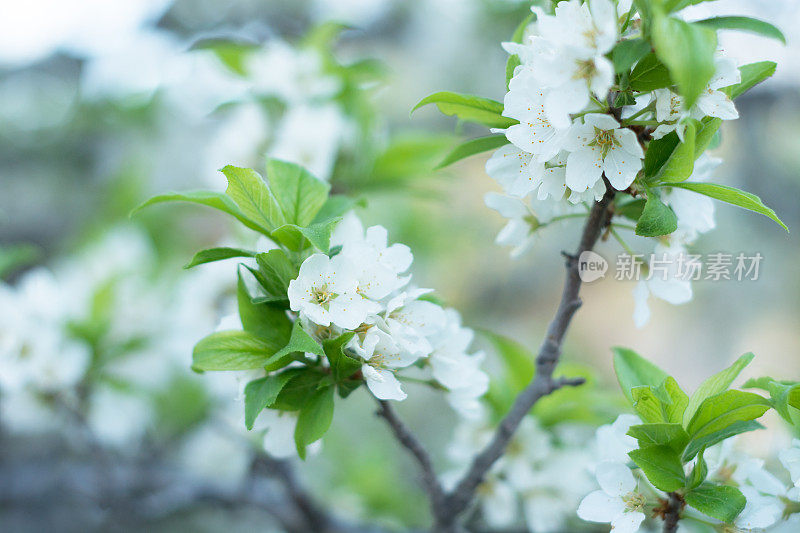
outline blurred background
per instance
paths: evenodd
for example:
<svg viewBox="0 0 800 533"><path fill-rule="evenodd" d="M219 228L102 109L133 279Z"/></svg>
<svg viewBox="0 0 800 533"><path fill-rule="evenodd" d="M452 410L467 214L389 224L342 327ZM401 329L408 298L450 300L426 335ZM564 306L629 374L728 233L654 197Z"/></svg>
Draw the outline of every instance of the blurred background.
<svg viewBox="0 0 800 533"><path fill-rule="evenodd" d="M200 208L153 208L129 219L130 210L150 196L170 190L225 189L219 168L227 164L263 169L265 155L298 161L332 183L333 189L364 199L364 222L387 226L391 240L408 244L414 253L414 280L460 311L467 326L501 333L535 352L559 298L563 272L559 251L576 247L579 223L547 228L529 253L515 260L492 241L505 222L482 204L484 193L498 188L484 173L485 156L476 156L439 172L431 170L460 138L484 134L426 108L408 116L415 103L432 91L451 90L503 100L505 54L500 46L530 9L530 2L510 0L27 0L0 0L0 274L8 284L0 304L0 340L25 333L56 353L87 352L90 369L71 372L62 356L50 363L60 377L45 387L53 395L3 395L0 402L0 530L11 531L155 528L162 531L281 530L257 505L199 505L186 494L152 492L135 505L106 487L138 484L159 459L194 478L237 485L250 467L253 451L233 428L236 380L190 373L192 343L213 330L226 312L234 263L207 265L188 271L180 269L200 247L247 242L252 238L214 213ZM715 181L754 192L794 231L787 235L766 218L725 205L717 205L717 229L701 238L696 253L763 254L758 281L697 281L694 301L679 307L653 300L651 322L641 330L633 327L633 283L615 281L612 274L583 288L584 302L568 336L565 359L592 368L599 388L608 392L606 407L583 421L594 425L609 421L618 405L609 348L627 345L660 364L689 389L746 351L757 354L747 374L800 379L800 236L800 32L800 5L793 0L723 0L702 4L686 15L747 14L771 21L787 34L787 46L755 36L722 34L721 44L740 64L768 59L779 63L775 77L736 101L741 118L724 124ZM391 527L425 525L426 505L411 466L374 415L371 402L361 390L338 413L322 452L297 468L314 493L345 516L376 520ZM399 410L443 464L454 424L451 411L434 395L414 385ZM750 442L765 457L791 437L775 418L772 432ZM115 467L117 457L137 458L136 473ZM609 260L622 250L612 241L597 250ZM68 389L71 401L55 410L52 399ZM628 242L646 253L646 243ZM87 468L105 460L107 469Z"/></svg>

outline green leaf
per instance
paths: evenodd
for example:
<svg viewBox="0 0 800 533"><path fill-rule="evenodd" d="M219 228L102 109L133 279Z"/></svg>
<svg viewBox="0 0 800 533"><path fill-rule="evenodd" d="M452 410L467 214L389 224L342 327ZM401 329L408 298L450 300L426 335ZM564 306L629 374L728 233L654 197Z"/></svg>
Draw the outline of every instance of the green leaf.
<svg viewBox="0 0 800 533"><path fill-rule="evenodd" d="M267 162L267 174L269 182L269 187L282 213L282 219L279 223L276 219L274 226L278 227L286 223L304 227L312 223L315 217L327 200L330 189L330 185L316 178L299 165L270 158Z"/></svg>
<svg viewBox="0 0 800 533"><path fill-rule="evenodd" d="M788 423L794 424L793 418L788 408L792 407L800 409L800 383L788 381L778 381L768 377L750 379L744 384L744 388L758 388L769 392L772 406Z"/></svg>
<svg viewBox="0 0 800 533"><path fill-rule="evenodd" d="M643 211L645 204L645 199L634 199L621 205L615 206L615 213L634 221L638 221Z"/></svg>
<svg viewBox="0 0 800 533"><path fill-rule="evenodd" d="M697 122L695 140L695 151L694 155L696 159L702 155L711 145L721 125L722 121L721 119L712 117L705 117L701 121Z"/></svg>
<svg viewBox="0 0 800 533"><path fill-rule="evenodd" d="M765 428L759 422L752 421L746 421L736 422L723 429L698 439L691 439L683 453L683 460L687 462L694 458L702 449L710 447L726 439L739 434Z"/></svg>
<svg viewBox="0 0 800 533"><path fill-rule="evenodd" d="M787 226L780 220L775 211L765 205L759 197L751 193L727 186L713 183L682 182L680 183L671 183L670 186L679 187L699 193L721 201L747 209L766 216L774 221L782 227L788 232Z"/></svg>
<svg viewBox="0 0 800 533"><path fill-rule="evenodd" d="M354 332L347 332L334 339L327 340L323 342L323 348L330 365L334 382L339 383L349 378L361 368L363 362L351 357L344 352L344 347L354 336Z"/></svg>
<svg viewBox="0 0 800 533"><path fill-rule="evenodd" d="M213 208L234 216L238 220L247 227L258 232L264 233L268 232L267 228L248 218L239 208L233 200L224 194L211 191L189 191L185 192L171 192L155 196L141 204L131 211L130 216L134 216L141 210L149 206L161 203L172 202L185 202L198 204Z"/></svg>
<svg viewBox="0 0 800 533"><path fill-rule="evenodd" d="M329 252L331 234L334 228L340 219L336 218L324 222L312 224L307 227L301 227L294 224L285 224L277 228L271 232L270 237L293 251L301 251L307 247L308 242L315 248L325 253Z"/></svg>
<svg viewBox="0 0 800 533"><path fill-rule="evenodd" d="M614 355L613 360L615 372L622 390L628 400L633 404L633 397L631 391L634 387L641 386L647 386L656 387L662 383L669 375L652 363L648 361L632 350L620 347L616 347L612 349Z"/></svg>
<svg viewBox="0 0 800 533"><path fill-rule="evenodd" d="M237 257L254 257L256 253L248 250L225 247L220 247L203 250L195 254L193 258L184 268L188 269L198 265Z"/></svg>
<svg viewBox="0 0 800 533"><path fill-rule="evenodd" d="M632 89L636 91L649 92L654 90L671 86L673 83L670 77L667 67L656 57L655 53L650 53L638 62L632 71L629 78L629 84Z"/></svg>
<svg viewBox="0 0 800 533"><path fill-rule="evenodd" d="M701 384L691 397L683 418L683 425L687 428L690 421L701 404L709 397L726 391L741 372L754 358L754 354L750 353L746 353L738 358L732 365L705 380Z"/></svg>
<svg viewBox="0 0 800 533"><path fill-rule="evenodd" d="M741 82L725 89L732 100L736 98L758 84L772 76L776 70L776 63L771 61L763 61L740 66L739 70L741 74Z"/></svg>
<svg viewBox="0 0 800 533"><path fill-rule="evenodd" d="M786 44L785 36L777 27L765 21L743 16L719 16L696 21L695 23L708 27L715 30L726 29L738 30L757 34L781 41L784 44Z"/></svg>
<svg viewBox="0 0 800 533"><path fill-rule="evenodd" d="M647 386L639 386L631 389L631 393L633 398L633 406L636 411L644 422L651 423L661 423L666 422L666 416L660 400L656 396L651 387Z"/></svg>
<svg viewBox="0 0 800 533"><path fill-rule="evenodd" d="M329 386L314 391L300 411L295 430L294 437L299 456L304 459L306 446L322 438L329 428L332 422L334 411L334 388Z"/></svg>
<svg viewBox="0 0 800 533"><path fill-rule="evenodd" d="M743 510L746 504L746 499L739 489L731 486L714 484L706 482L686 493L684 497L688 505L707 515L727 523L732 523Z"/></svg>
<svg viewBox="0 0 800 533"><path fill-rule="evenodd" d="M708 469L707 464L703 457L705 449L704 449L699 452L695 465L689 477L688 484L688 489L693 489L701 485L708 475Z"/></svg>
<svg viewBox="0 0 800 533"><path fill-rule="evenodd" d="M229 165L220 170L228 179L227 195L234 200L243 213L263 227L271 230L285 222L279 205L261 176L253 169L236 167Z"/></svg>
<svg viewBox="0 0 800 533"><path fill-rule="evenodd" d="M658 174L661 169L680 142L676 132L673 131L659 139L652 140L648 145L643 165L643 169L645 177L652 177Z"/></svg>
<svg viewBox="0 0 800 533"><path fill-rule="evenodd" d="M239 316L243 326L244 330L254 335L271 346L270 355L286 343L289 338L292 325L289 319L286 315L285 308L264 304L253 303L252 298L245 285L240 271L237 286L237 300Z"/></svg>
<svg viewBox="0 0 800 533"><path fill-rule="evenodd" d="M314 369L306 367L298 369L295 375L289 379L270 408L285 411L300 411L313 393L320 388L320 383L326 375Z"/></svg>
<svg viewBox="0 0 800 533"><path fill-rule="evenodd" d="M644 39L638 38L620 41L614 48L612 52L612 61L614 65L616 74L620 74L626 72L638 61L645 57L651 50L651 46L649 42Z"/></svg>
<svg viewBox="0 0 800 533"><path fill-rule="evenodd" d="M769 401L757 394L736 390L728 390L706 399L699 407L686 428L693 440L701 438L724 429L735 422L752 420L761 417L770 407Z"/></svg>
<svg viewBox="0 0 800 533"><path fill-rule="evenodd" d="M518 121L502 116L503 110L503 103L472 95L468 95L451 92L437 92L424 98L412 109L412 113L419 108L429 104L436 104L440 111L447 116L456 116L462 121L478 123L489 127L506 128L518 123Z"/></svg>
<svg viewBox="0 0 800 533"><path fill-rule="evenodd" d="M648 237L667 235L673 233L677 228L677 217L670 207L660 201L657 195L651 190L648 195L644 209L636 225L635 232L638 235Z"/></svg>
<svg viewBox="0 0 800 533"><path fill-rule="evenodd" d="M679 455L671 447L664 445L656 445L631 451L629 455L634 462L644 473L653 486L666 492L672 492L683 488L686 482L682 463Z"/></svg>
<svg viewBox="0 0 800 533"><path fill-rule="evenodd" d="M322 346L302 328L299 320L296 320L292 326L290 337L288 343L273 354L264 364L269 369L281 368L294 359L294 354L301 354L306 352L313 353L323 357L325 353Z"/></svg>
<svg viewBox="0 0 800 533"><path fill-rule="evenodd" d="M668 67L671 79L677 84L687 109L691 108L704 90L715 72L714 55L717 45L716 32L704 26L688 23L675 17L659 16L653 21L652 36L657 57Z"/></svg>
<svg viewBox="0 0 800 533"><path fill-rule="evenodd" d="M229 370L248 370L261 368L274 351L273 346L261 339L245 331L224 331L214 333L200 340L194 347L192 369L202 371Z"/></svg>
<svg viewBox="0 0 800 533"><path fill-rule="evenodd" d="M248 430L252 430L255 421L259 413L265 408L272 406L283 388L289 380L298 375L303 370L297 369L290 369L281 373L265 377L251 381L247 384L244 390L245 416L245 425Z"/></svg>
<svg viewBox="0 0 800 533"><path fill-rule="evenodd" d="M688 405L689 399L687 395L680 387L673 377L669 377L656 389L656 393L664 397L667 401L662 400L665 404L665 412L667 421L680 424L682 423L684 413Z"/></svg>
<svg viewBox="0 0 800 533"><path fill-rule="evenodd" d="M437 165L436 169L441 169L467 157L503 146L509 142L504 134L498 134L470 140L457 146Z"/></svg>
<svg viewBox="0 0 800 533"><path fill-rule="evenodd" d="M535 373L535 356L521 344L507 337L492 332L487 330L481 330L481 334L492 344L504 365L507 382L516 390L521 390L529 384Z"/></svg>
<svg viewBox="0 0 800 533"><path fill-rule="evenodd" d="M662 167L657 177L661 182L679 182L684 181L690 177L694 169L695 153L695 137L696 131L695 124L690 122L685 125L684 137L684 141L678 144L673 151Z"/></svg>
<svg viewBox="0 0 800 533"><path fill-rule="evenodd" d="M627 434L637 440L640 448L644 448L655 445L663 445L668 446L678 454L682 453L689 440L689 436L680 424L672 423L649 423L639 425L631 426Z"/></svg>
<svg viewBox="0 0 800 533"><path fill-rule="evenodd" d="M663 6L666 12L669 13L680 10L691 5L695 5L706 2L715 0L663 0Z"/></svg>
<svg viewBox="0 0 800 533"><path fill-rule="evenodd" d="M262 287L270 298L270 301L283 300L288 300L288 286L290 281L298 277L298 269L287 256L283 250L278 249L274 249L267 252L259 253L255 256L261 275L259 281Z"/></svg>

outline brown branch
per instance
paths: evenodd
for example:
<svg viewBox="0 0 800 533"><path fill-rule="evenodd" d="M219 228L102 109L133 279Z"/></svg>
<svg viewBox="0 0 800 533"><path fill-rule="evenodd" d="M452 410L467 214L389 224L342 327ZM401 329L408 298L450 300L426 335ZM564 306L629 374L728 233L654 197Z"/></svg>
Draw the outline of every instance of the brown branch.
<svg viewBox="0 0 800 533"><path fill-rule="evenodd" d="M407 449L417 462L421 472L423 484L428 494L434 516L437 516L443 512L442 507L445 495L437 476L430 456L423 446L399 418L390 403L384 400L378 400L379 407L376 414L385 419L400 444Z"/></svg>
<svg viewBox="0 0 800 533"><path fill-rule="evenodd" d="M664 520L663 533L676 533L678 529L678 523L680 516L680 514L685 504L681 496L674 492L668 493L668 498L664 515Z"/></svg>
<svg viewBox="0 0 800 533"><path fill-rule="evenodd" d="M603 229L609 224L611 216L609 206L616 191L607 183L607 191L603 198L594 205L585 224L579 246L575 255L567 255L567 273L560 303L542 344L536 362L536 375L529 385L517 396L513 405L499 425L491 441L474 459L467 472L451 493L445 495L444 501L435 507L435 530L442 532L455 532L457 519L467 508L473 499L477 488L482 482L486 474L501 456L524 418L539 399L565 386L577 386L585 381L580 378L553 378L553 373L560 357L563 338L575 313L580 306L579 292L581 284L578 268L578 259L581 253L592 249L597 242Z"/></svg>

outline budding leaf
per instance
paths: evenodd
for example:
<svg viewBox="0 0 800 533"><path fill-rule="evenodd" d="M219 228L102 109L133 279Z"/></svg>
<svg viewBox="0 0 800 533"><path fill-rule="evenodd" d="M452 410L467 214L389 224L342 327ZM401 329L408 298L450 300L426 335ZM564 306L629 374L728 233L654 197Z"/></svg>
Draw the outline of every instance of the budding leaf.
<svg viewBox="0 0 800 533"><path fill-rule="evenodd" d="M478 123L488 127L507 128L519 122L516 120L502 116L504 107L502 103L493 100L472 95L468 95L451 92L438 92L424 98L413 108L412 112L428 104L435 104L443 114L450 116L456 116L462 121Z"/></svg>
<svg viewBox="0 0 800 533"><path fill-rule="evenodd" d="M631 451L628 455L644 473L653 486L666 492L672 492L683 488L686 482L683 466L679 454L667 445L656 445Z"/></svg>
<svg viewBox="0 0 800 533"><path fill-rule="evenodd" d="M670 207L663 203L656 194L650 191L643 211L636 225L635 232L639 236L651 237L672 234L677 228L677 217Z"/></svg>
<svg viewBox="0 0 800 533"><path fill-rule="evenodd" d="M747 353L738 358L732 365L716 374L706 379L692 395L683 417L683 424L686 428L699 406L709 397L720 393L728 389L728 388L745 367L753 360L755 354Z"/></svg>
<svg viewBox="0 0 800 533"><path fill-rule="evenodd" d="M633 398L633 407L639 415L642 420L648 423L661 423L666 422L666 416L661 402L656 396L650 386L639 386L631 389L631 393Z"/></svg>
<svg viewBox="0 0 800 533"><path fill-rule="evenodd" d="M270 237L293 251L300 251L307 247L306 242L310 243L313 247L327 254L330 247L330 239L332 231L340 219L336 218L324 222L312 224L307 227L301 227L294 224L286 224L279 227L270 233Z"/></svg>
<svg viewBox="0 0 800 533"><path fill-rule="evenodd" d="M693 489L701 485L708 475L708 469L707 464L703 457L705 448L698 453L697 460L689 477L688 484L688 489Z"/></svg>
<svg viewBox="0 0 800 533"><path fill-rule="evenodd" d="M707 515L731 524L743 510L746 504L746 499L739 489L731 486L713 484L707 482L687 492L684 497L688 505Z"/></svg>
<svg viewBox="0 0 800 533"><path fill-rule="evenodd" d="M778 381L768 377L763 378L751 379L744 384L744 388L758 388L769 392L772 406L787 422L794 425L794 421L788 407L800 409L800 383L789 381Z"/></svg>
<svg viewBox="0 0 800 533"><path fill-rule="evenodd" d="M620 385L623 392L629 401L633 403L633 396L631 391L634 387L643 386L650 386L655 387L662 383L668 376L665 372L652 363L648 361L632 350L616 346L613 350L614 357L613 358L614 368Z"/></svg>
<svg viewBox="0 0 800 533"><path fill-rule="evenodd" d="M685 182L668 184L671 186L679 187L699 193L755 212L766 216L774 221L782 227L788 232L788 228L772 209L766 206L760 198L754 194L731 187L723 185L711 183Z"/></svg>

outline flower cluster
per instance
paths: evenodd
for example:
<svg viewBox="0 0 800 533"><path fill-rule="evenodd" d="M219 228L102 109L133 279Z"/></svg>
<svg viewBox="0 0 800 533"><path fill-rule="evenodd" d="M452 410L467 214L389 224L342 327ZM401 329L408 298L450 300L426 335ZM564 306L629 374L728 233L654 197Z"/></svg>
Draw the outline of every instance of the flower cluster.
<svg viewBox="0 0 800 533"><path fill-rule="evenodd" d="M542 428L535 417L529 415L523 421L503 458L498 461L478 490L481 517L491 529L506 529L523 519L529 531L537 533L566 530L580 499L591 486L589 471L590 456L585 444L587 427L563 424L550 428ZM489 441L493 434L493 429L486 417L460 423L456 429L453 441L448 448L448 455L456 468L444 476L445 482L458 479L473 458ZM569 483L563 483L563 479L569 479Z"/></svg>
<svg viewBox="0 0 800 533"><path fill-rule="evenodd" d="M620 97L627 82L615 74L615 66L608 57L616 45L639 34L630 18L631 2L569 0L557 4L552 15L535 6L535 20L526 27L519 42L503 43L505 50L520 61L513 71L503 103L503 115L515 122L501 131L510 143L496 150L486 164L487 173L502 187L504 194L488 193L485 204L509 220L495 242L512 247L512 256L517 256L529 248L538 229L550 223L587 213L581 204L601 199L608 187L636 196L642 193L653 194L637 178L642 175L644 157L651 141L658 141L673 132L682 143L688 123L710 118L728 120L739 118L732 99L723 89L741 82L741 74L735 63L718 50L714 57L714 75L689 109L682 96L670 87L640 91L633 101ZM715 226L713 200L689 190L665 186L661 199L677 217L677 230L663 237L656 251L672 256L686 254L686 246ZM635 322L642 327L650 315L645 301L651 295L677 305L691 299L691 288L687 278L672 274L666 282L640 282L635 291L637 306ZM704 155L696 162L689 181L704 182L720 161Z"/></svg>
<svg viewBox="0 0 800 533"><path fill-rule="evenodd" d="M638 448L637 440L627 434L632 425L642 424L638 416L623 414L614 423L599 427L595 437L596 457L600 460L594 467L595 475L600 488L584 496L577 511L579 517L590 522L610 523L614 532L633 533L639 530L646 518L666 500L665 494L652 486L639 470L631 470L628 453ZM778 457L788 472L794 485L788 488L780 478L766 469L764 460L752 456L736 448L736 438L731 438L706 450L702 459L706 464L708 481L736 486L747 502L742 512L736 517L734 525L738 531L790 531L799 524L792 510L800 500L800 477L797 466L800 455L800 440L793 441L792 446L779 452ZM707 523L711 518L695 511L686 511L688 517L693 517ZM692 472L687 466L687 477Z"/></svg>
<svg viewBox="0 0 800 533"><path fill-rule="evenodd" d="M406 396L395 374L399 370L415 365L429 368L433 379L447 390L450 403L458 412L468 415L478 408L477 400L488 389L488 376L480 369L483 353L468 354L473 335L473 331L462 326L459 314L454 309L446 309L424 297L430 290L409 287L411 275L407 274L413 259L408 247L401 244L388 245L386 229L381 226L364 227L356 215L350 211L332 233L331 243L339 252L331 256L319 253L311 255L301 265L298 277L289 283L288 292L291 310L297 312L302 323L311 325L306 329L320 337L337 337L347 332L355 332L346 349L362 362L361 371L369 389L378 399L403 400Z"/></svg>

